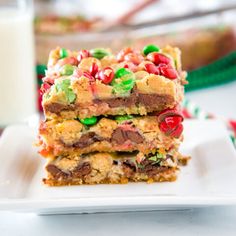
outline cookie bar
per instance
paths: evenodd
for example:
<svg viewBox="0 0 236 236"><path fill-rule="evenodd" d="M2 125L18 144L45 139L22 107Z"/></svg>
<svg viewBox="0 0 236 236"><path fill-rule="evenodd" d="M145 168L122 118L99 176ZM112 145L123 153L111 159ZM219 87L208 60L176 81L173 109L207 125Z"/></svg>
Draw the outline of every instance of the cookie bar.
<svg viewBox="0 0 236 236"><path fill-rule="evenodd" d="M42 103L45 115L47 119L73 119L78 118L82 119L94 116L99 116L133 114L145 115L155 111L159 112L165 109L171 109L180 103L183 98L183 86L186 82L185 79L186 73L182 71L180 60L180 52L177 48L167 47L161 49L151 44L141 52L128 48L124 49L115 56L109 50L103 49L83 50L76 52L72 52L62 48L58 48L50 53L46 76L43 80L42 91L44 94Z"/></svg>
<svg viewBox="0 0 236 236"><path fill-rule="evenodd" d="M42 103L46 119L40 123L38 138L39 153L47 159L46 170L47 175L43 182L50 186L115 183L142 182L140 181L153 182L172 181L176 180L180 165L186 165L188 160L177 151L183 139L183 117L180 111L180 104L183 98L185 79L186 73L181 69L180 56L180 50L169 46L162 48L152 45L148 45L141 51L136 51L130 48L123 49L117 55L113 55L109 50L101 48L89 50L71 51L60 47L50 52L47 72L41 90L43 94L43 99Z"/></svg>
<svg viewBox="0 0 236 236"><path fill-rule="evenodd" d="M39 137L41 149L40 153L46 157L50 157L72 153L81 154L93 152L111 152L122 151L131 152L137 150L144 153L149 153L159 148L164 147L168 149L179 146L182 140L182 135L181 135L183 128L182 123L183 119L180 113L176 110L166 110L158 115L140 116L130 116L101 117L100 119L90 120L90 123L86 125L86 120L66 120L60 121L56 120L42 121L39 130ZM167 122L172 125L167 129L163 129Z"/></svg>
<svg viewBox="0 0 236 236"><path fill-rule="evenodd" d="M118 184L122 183L146 181L147 182L155 182L172 181L176 180L179 169L178 164L178 158L183 158L175 149L168 152L161 149L153 153L146 155L139 153L95 153L78 156L79 155L59 157L54 160L49 160L45 167L47 174L47 178L43 179L44 183L50 186L71 185L92 184L113 183Z"/></svg>

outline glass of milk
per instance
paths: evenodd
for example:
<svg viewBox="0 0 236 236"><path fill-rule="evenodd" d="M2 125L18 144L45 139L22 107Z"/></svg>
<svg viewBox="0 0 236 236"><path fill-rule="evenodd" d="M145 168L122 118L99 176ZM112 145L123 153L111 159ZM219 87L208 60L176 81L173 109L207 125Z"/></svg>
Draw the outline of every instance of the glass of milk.
<svg viewBox="0 0 236 236"><path fill-rule="evenodd" d="M4 127L10 124L23 122L36 113L36 88L35 69L34 48L33 17L32 2L29 0L0 0L0 127Z"/></svg>

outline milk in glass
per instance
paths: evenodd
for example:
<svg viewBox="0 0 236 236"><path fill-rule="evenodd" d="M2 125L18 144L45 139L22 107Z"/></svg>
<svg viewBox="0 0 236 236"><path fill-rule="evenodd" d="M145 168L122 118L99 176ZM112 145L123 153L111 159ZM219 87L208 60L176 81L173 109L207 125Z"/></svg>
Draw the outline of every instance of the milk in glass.
<svg viewBox="0 0 236 236"><path fill-rule="evenodd" d="M34 54L33 21L33 15L31 10L22 5L17 7L2 6L0 5L0 128L10 124L23 121L36 112L36 97L35 76L34 69L35 67ZM17 1L22 3L24 1Z"/></svg>

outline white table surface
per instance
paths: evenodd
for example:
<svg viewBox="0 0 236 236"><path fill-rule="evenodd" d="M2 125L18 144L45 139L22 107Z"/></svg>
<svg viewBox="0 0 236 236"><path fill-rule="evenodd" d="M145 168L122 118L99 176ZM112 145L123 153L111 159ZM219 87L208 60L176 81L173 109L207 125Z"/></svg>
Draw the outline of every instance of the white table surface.
<svg viewBox="0 0 236 236"><path fill-rule="evenodd" d="M0 236L57 236L66 235L70 236L77 235L81 235L85 236L94 235L100 236L107 235L111 236L118 235L141 236L164 235L184 236L195 235L229 235L236 236L236 206L230 207L216 207L179 211L140 212L126 213L117 213L76 215L40 216L28 213L24 214L20 213L0 212ZM186 97L200 106L207 111L223 116L230 117L236 119L236 82L227 85L199 91L187 93ZM236 187L234 181L231 183Z"/></svg>

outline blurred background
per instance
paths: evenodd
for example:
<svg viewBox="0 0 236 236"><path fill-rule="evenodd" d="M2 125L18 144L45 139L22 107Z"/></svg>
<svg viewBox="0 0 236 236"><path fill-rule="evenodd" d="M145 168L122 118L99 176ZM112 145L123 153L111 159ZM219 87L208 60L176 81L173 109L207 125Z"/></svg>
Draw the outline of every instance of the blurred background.
<svg viewBox="0 0 236 236"><path fill-rule="evenodd" d="M223 56L232 51L236 48L236 35L235 31L236 23L236 1L230 0L200 0L196 1L180 0L98 0L36 0L35 5L36 14L35 19L36 46L38 63L46 63L49 50L58 45L73 49L99 47L110 47L114 50L118 50L122 47L129 45L140 48L149 43L154 43L161 46L168 44L175 45L181 48L182 52L184 69L189 70L195 69L211 62Z"/></svg>

